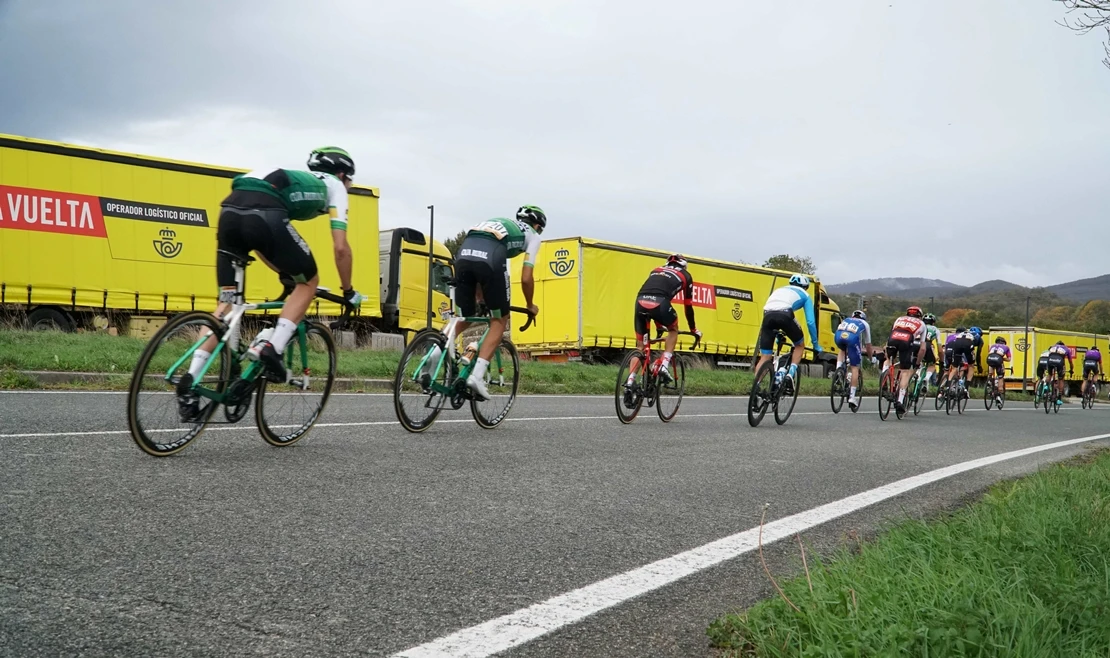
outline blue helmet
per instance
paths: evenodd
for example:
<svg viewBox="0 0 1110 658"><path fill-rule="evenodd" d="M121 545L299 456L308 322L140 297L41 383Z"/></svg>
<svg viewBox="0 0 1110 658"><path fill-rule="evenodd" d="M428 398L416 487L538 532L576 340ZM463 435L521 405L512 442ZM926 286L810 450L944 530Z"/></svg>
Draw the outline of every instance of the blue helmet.
<svg viewBox="0 0 1110 658"><path fill-rule="evenodd" d="M982 337L982 329L976 326L974 326L969 329L970 332L978 338Z"/></svg>
<svg viewBox="0 0 1110 658"><path fill-rule="evenodd" d="M808 277L802 274L795 274L789 279L789 284L792 285L807 289L810 285L810 281Z"/></svg>

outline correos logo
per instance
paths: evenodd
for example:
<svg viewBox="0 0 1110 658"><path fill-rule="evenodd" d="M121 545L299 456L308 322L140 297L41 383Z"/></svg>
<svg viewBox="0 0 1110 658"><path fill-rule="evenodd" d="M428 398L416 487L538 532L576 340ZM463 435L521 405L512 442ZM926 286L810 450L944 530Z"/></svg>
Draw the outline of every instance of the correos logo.
<svg viewBox="0 0 1110 658"><path fill-rule="evenodd" d="M176 232L171 229L167 228L159 232L161 239L157 239L153 241L153 245L157 253L161 256L168 259L174 258L180 254L183 248L183 244L179 241L175 242Z"/></svg>
<svg viewBox="0 0 1110 658"><path fill-rule="evenodd" d="M573 269L575 264L575 260L570 258L570 251L566 249L560 249L555 252L555 259L549 262L549 266L553 274L560 277L570 274Z"/></svg>

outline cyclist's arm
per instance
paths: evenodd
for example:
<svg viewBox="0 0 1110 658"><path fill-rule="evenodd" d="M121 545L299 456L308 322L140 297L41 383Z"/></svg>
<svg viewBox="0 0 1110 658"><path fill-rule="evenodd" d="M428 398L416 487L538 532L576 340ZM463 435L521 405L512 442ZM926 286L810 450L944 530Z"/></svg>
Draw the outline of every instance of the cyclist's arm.
<svg viewBox="0 0 1110 658"><path fill-rule="evenodd" d="M815 353L819 348L813 301L812 297L806 291L800 291L804 298L803 306L806 320L812 343L814 347Z"/></svg>
<svg viewBox="0 0 1110 658"><path fill-rule="evenodd" d="M343 183L332 175L322 177L327 189L329 218L333 242L334 257L341 284L342 290L347 291L352 289L353 255L347 237L349 199L347 190Z"/></svg>
<svg viewBox="0 0 1110 658"><path fill-rule="evenodd" d="M541 242L539 235L529 230L525 235L525 260L522 268L521 277L521 287L526 301L526 305L530 308L534 307L533 298L535 285L534 282L534 265L537 258Z"/></svg>
<svg viewBox="0 0 1110 658"><path fill-rule="evenodd" d="M866 347L866 353L870 359L873 355L873 351L871 333L870 327L868 322L862 320L863 328L863 332L861 336L861 340Z"/></svg>
<svg viewBox="0 0 1110 658"><path fill-rule="evenodd" d="M693 304L694 295L693 290L694 283L692 277L689 273L684 273L686 281L683 291L687 303L684 305L684 309L686 321L689 331L693 332L696 331L695 314Z"/></svg>

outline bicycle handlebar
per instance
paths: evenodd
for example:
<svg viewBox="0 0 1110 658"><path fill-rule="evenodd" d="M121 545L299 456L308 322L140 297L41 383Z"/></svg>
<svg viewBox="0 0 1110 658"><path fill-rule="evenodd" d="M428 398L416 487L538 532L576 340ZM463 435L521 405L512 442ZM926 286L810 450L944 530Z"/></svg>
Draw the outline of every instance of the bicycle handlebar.
<svg viewBox="0 0 1110 658"><path fill-rule="evenodd" d="M700 343L701 337L691 331L678 331L677 334L680 335L695 336L695 341L691 349L695 349ZM662 334L655 338L646 340L648 344L652 344L664 341L665 338Z"/></svg>
<svg viewBox="0 0 1110 658"><path fill-rule="evenodd" d="M336 295L323 289L317 289L315 293L315 297L341 305L343 309L338 320L331 322L329 325L332 331L337 331L342 329L345 325L356 307L340 295Z"/></svg>
<svg viewBox="0 0 1110 658"><path fill-rule="evenodd" d="M513 307L511 306L509 311L523 313L528 315L528 321L518 329L522 332L526 331L534 324L535 316L529 309L522 307Z"/></svg>

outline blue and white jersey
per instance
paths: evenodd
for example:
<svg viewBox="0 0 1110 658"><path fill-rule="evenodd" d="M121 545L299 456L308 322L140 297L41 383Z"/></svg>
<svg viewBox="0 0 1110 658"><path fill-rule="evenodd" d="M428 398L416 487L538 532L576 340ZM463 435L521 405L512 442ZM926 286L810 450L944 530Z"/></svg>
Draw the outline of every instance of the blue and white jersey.
<svg viewBox="0 0 1110 658"><path fill-rule="evenodd" d="M857 342L861 344L867 345L871 344L871 333L869 325L866 321L859 318L853 318L849 317L844 319L838 326L835 333L837 342Z"/></svg>
<svg viewBox="0 0 1110 658"><path fill-rule="evenodd" d="M764 307L764 311L786 311L792 313L804 308L805 316L811 339L816 343L817 333L813 302L807 291L797 286L788 285L775 290L769 297Z"/></svg>

